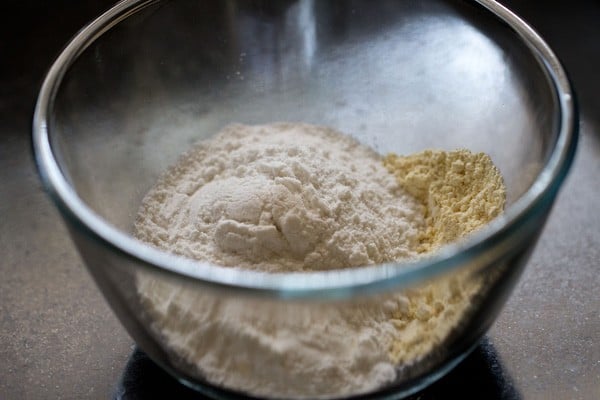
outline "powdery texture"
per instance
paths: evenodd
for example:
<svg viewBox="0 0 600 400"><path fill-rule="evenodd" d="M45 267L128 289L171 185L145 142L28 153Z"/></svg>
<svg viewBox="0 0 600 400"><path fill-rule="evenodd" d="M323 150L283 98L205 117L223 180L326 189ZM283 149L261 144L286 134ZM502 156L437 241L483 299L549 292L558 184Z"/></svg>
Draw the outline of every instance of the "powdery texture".
<svg viewBox="0 0 600 400"><path fill-rule="evenodd" d="M424 204L426 209L426 225L420 236L419 251L424 254L432 252L444 245L459 240L488 223L503 211L506 199L506 189L501 175L488 155L462 149L449 152L437 150L429 150L406 156L391 154L385 157L384 164L395 176L401 186ZM390 353L391 359L397 364L413 362L434 351L460 324L466 317L482 287L482 281L469 276L468 272L460 272L406 293L409 305L407 312L394 315L400 334L396 335Z"/></svg>
<svg viewBox="0 0 600 400"><path fill-rule="evenodd" d="M450 152L438 150L428 150L408 156L388 155L383 162L390 172L394 174L402 187L426 205L426 228L421 235L421 252L426 252L463 237L492 220L502 212L506 199L506 191L502 177L489 156L483 153L474 153L464 149Z"/></svg>
<svg viewBox="0 0 600 400"><path fill-rule="evenodd" d="M210 141L200 143L171 168L144 200L135 226L138 237L157 246L187 256L226 265L270 271L308 270L352 266L412 257L459 237L468 229L449 227L453 233L444 232L444 224L434 230L422 223L425 212L429 223L435 223L440 209L436 204L447 204L471 186L482 187L484 174L468 174L461 184L442 191L435 181L447 176L446 162L429 162L429 152L421 153L418 159L388 155L385 165L396 174L400 189L378 155L349 138L327 128L296 124L276 124L264 126L231 125ZM139 274L137 284L141 302L153 331L171 351L172 361L183 369L214 384L266 397L309 398L340 396L369 392L396 379L398 367L414 364L436 350L460 323L481 285L465 275L449 277L401 294L381 296L363 302L310 304L224 297ZM465 210L467 217L455 221L475 228L491 219L494 212L470 213L469 209L478 209L480 198L474 195ZM483 207L503 207L502 195ZM422 170L409 182L403 177L414 176L423 164L434 170ZM481 157L474 160L476 169L490 160ZM448 153L449 162L457 153Z"/></svg>
<svg viewBox="0 0 600 400"><path fill-rule="evenodd" d="M144 198L135 226L136 236L156 246L182 255L223 265L274 272L331 269L378 263L415 256L419 233L423 228L423 206L400 188L393 176L386 171L379 155L349 137L327 128L300 124L273 124L261 126L231 125L210 140L201 142L179 160ZM140 274L136 279L141 302L154 331L172 352L173 362L215 384L261 396L310 398L367 392L395 379L396 371L388 356L396 330L391 318L406 306L403 301L390 297L357 304L300 304L260 302L252 299L218 298L212 293L203 293Z"/></svg>
<svg viewBox="0 0 600 400"><path fill-rule="evenodd" d="M138 288L143 306L152 322L152 330L171 353L171 360L184 371L219 386L269 398L304 398L308 399L364 393L374 390L394 380L397 372L388 355L396 329L391 319L394 313L398 313L403 305L394 299L379 299L361 303L318 303L272 302L249 298L235 298L169 283L146 276L138 276Z"/></svg>
<svg viewBox="0 0 600 400"><path fill-rule="evenodd" d="M309 125L280 123L260 126L230 125L211 140L202 142L179 160L145 198L135 225L137 238L184 256L213 262L220 265L275 272L280 271L323 270L380 263L414 256L419 230L423 225L423 207L411 196L406 194L381 164L381 159L376 153L352 139L328 128Z"/></svg>

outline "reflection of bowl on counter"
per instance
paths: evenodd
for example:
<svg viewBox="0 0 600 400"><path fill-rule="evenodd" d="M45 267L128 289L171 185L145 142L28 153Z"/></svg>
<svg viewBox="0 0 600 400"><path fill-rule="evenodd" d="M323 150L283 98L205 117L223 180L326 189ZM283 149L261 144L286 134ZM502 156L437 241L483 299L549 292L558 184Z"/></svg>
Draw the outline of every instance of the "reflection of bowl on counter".
<svg viewBox="0 0 600 400"><path fill-rule="evenodd" d="M407 394L435 380L464 357L491 324L523 268L574 154L576 118L570 87L558 62L542 41L510 13L494 3L483 1L478 5L431 0L424 2L374 2L293 1L274 8L267 2L181 2L133 1L120 3L82 31L63 52L50 71L40 94L34 122L34 144L40 172L48 189L68 222L73 238L102 292L133 338L160 365L192 387L216 397L234 396L213 377L209 383L160 331L170 328L144 305L147 299L139 296L139 277L189 293L206 303L217 302L235 308L240 315L263 314L270 325L304 328L289 321L302 314L313 324L332 324L313 310L331 310L331 316L379 299L454 281L475 289L468 312L440 332L436 347L415 362L402 364L394 381L375 391L380 397ZM209 137L231 121L258 124L279 120L302 121L335 127L381 152L405 154L432 147L446 149L465 147L490 154L506 180L508 202L505 214L464 242L445 247L433 257L413 263L401 263L335 271L277 275L220 267L177 257L145 245L129 235L138 205L159 174L196 140ZM248 368L260 370L262 360L245 360ZM299 377L298 386L312 385ZM173 308L166 313L190 311ZM235 360L235 340L230 357Z"/></svg>

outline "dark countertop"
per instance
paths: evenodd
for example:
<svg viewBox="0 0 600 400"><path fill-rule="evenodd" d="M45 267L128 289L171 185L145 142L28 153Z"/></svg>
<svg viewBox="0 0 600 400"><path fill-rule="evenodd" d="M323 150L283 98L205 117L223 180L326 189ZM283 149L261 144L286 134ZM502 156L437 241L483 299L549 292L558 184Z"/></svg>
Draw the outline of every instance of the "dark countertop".
<svg viewBox="0 0 600 400"><path fill-rule="evenodd" d="M30 148L30 123L37 91L44 73L61 47L82 25L111 4L110 0L90 0L79 2L56 0L52 2L8 0L4 3L0 35L0 241L0 399L69 399L118 397L129 399L154 398L159 393L174 390L180 398L190 398L190 392L171 381L139 352L133 352L133 343L111 312L83 266L54 207L43 192L35 170ZM507 399L600 399L600 204L600 76L600 3L594 0L542 2L507 0L508 4L534 26L551 44L570 72L579 97L582 113L580 144L574 166L560 195L539 243L515 292L484 342L456 371L432 388L414 397L425 400L474 395L480 398Z"/></svg>

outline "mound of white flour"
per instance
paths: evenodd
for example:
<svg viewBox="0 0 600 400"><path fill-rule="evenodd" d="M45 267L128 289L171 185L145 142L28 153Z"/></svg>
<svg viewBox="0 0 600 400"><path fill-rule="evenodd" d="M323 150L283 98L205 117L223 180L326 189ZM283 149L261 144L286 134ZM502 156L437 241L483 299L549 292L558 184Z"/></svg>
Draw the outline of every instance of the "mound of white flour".
<svg viewBox="0 0 600 400"><path fill-rule="evenodd" d="M321 270L373 264L415 256L419 229L423 227L423 206L399 187L395 179L383 166L379 155L349 137L328 128L302 124L281 124L259 126L230 125L211 140L201 142L179 160L147 195L139 212L135 226L136 237L156 246L187 257L209 261L221 265L275 272L282 271Z"/></svg>
<svg viewBox="0 0 600 400"><path fill-rule="evenodd" d="M384 167L380 156L352 139L328 128L299 124L273 124L261 126L230 125L210 140L200 142L177 162L145 197L135 224L135 235L142 240L177 254L226 266L275 272L334 269L378 263L416 256L418 232L424 228L423 206L399 187L394 178ZM397 374L388 354L397 330L392 319L409 311L409 300L401 296L350 304L321 304L275 303L253 299L221 297L140 274L137 278L138 294L153 331L169 348L174 363L214 384L267 397L313 398L366 392L393 380Z"/></svg>

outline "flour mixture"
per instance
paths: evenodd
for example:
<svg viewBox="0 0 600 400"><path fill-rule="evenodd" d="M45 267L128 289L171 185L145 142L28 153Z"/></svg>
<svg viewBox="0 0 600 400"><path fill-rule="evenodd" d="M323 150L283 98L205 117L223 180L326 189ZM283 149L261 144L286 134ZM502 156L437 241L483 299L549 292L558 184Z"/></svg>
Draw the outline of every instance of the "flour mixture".
<svg viewBox="0 0 600 400"><path fill-rule="evenodd" d="M486 155L435 152L445 162L430 163L431 155L423 153L410 159L391 155L385 159L349 137L325 127L282 123L258 126L230 125L210 140L200 142L167 171L154 188L146 195L135 222L135 234L139 239L176 254L229 267L280 273L348 268L415 258L463 235L492 219L504 205L502 178L493 182L496 194L481 214L477 196L463 202L461 217L457 221L470 227L447 233L443 228L450 214L439 211L440 205L479 189L482 174L469 174L472 164L458 171L465 158L488 171L497 172ZM401 365L409 365L433 351L460 321L479 285L454 277L402 294L389 295L354 303L277 304L256 299L221 298L139 274L137 278L138 294L153 331L168 348L175 364L214 384L264 397L314 398L366 393L394 380ZM461 184L449 188L441 183L453 172ZM423 174L423 168L435 168L432 174ZM453 168L442 170L449 161Z"/></svg>

